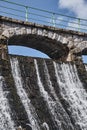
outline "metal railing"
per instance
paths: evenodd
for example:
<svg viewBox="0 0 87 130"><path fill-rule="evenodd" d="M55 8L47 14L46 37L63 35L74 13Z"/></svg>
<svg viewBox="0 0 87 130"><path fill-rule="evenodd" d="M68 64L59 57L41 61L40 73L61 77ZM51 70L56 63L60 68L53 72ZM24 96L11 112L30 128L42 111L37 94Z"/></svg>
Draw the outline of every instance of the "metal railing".
<svg viewBox="0 0 87 130"><path fill-rule="evenodd" d="M86 32L87 34L87 19L84 19L73 17L66 15L58 13L53 12L40 9L32 7L17 3L9 1L10 0L0 0L0 15L10 17L21 20L37 23L49 26L53 26L55 27L62 28L70 30L80 31L81 32Z"/></svg>

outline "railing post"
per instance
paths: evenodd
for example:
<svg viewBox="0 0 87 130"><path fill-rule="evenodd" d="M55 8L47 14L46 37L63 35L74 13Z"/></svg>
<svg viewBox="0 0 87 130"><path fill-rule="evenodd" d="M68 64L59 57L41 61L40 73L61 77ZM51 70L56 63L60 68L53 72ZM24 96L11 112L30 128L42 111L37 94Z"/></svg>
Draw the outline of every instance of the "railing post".
<svg viewBox="0 0 87 130"><path fill-rule="evenodd" d="M53 13L52 16L52 24L55 28L56 22L55 17L55 13Z"/></svg>
<svg viewBox="0 0 87 130"><path fill-rule="evenodd" d="M78 18L78 31L80 31L80 18Z"/></svg>
<svg viewBox="0 0 87 130"><path fill-rule="evenodd" d="M28 20L28 6L25 7L26 11L25 17L26 19L26 23Z"/></svg>

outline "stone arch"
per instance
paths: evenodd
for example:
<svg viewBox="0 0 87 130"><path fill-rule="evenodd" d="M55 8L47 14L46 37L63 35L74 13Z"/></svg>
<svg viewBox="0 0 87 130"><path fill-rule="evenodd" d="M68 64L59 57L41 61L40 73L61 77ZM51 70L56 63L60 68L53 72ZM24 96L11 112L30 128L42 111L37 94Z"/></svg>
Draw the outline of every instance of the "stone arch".
<svg viewBox="0 0 87 130"><path fill-rule="evenodd" d="M87 55L87 47L82 50L82 55Z"/></svg>
<svg viewBox="0 0 87 130"><path fill-rule="evenodd" d="M8 39L8 44L11 45L18 45L28 47L32 47L30 48L36 49L46 54L51 58L54 59L58 59L56 60L63 58L63 62L64 60L64 59L68 61L69 60L70 61L75 60L76 57L79 53L80 55L83 51L85 47L86 49L87 43L87 34L74 31L62 29L52 27L43 25L41 25L34 23L26 22L18 20L12 19L13 18L3 17L1 15L0 20L1 27L0 36L0 43L2 43L1 38L3 36ZM74 57L75 57L75 58L71 58ZM72 47L73 45L73 49ZM68 57L68 60L67 59Z"/></svg>
<svg viewBox="0 0 87 130"><path fill-rule="evenodd" d="M52 39L45 36L44 37L39 35L33 34L24 34L22 35L14 35L8 39L8 45L14 45L23 46L35 49L40 51L44 53L50 57L50 58L58 60L58 59L63 58L63 59L67 57L68 53L68 47L67 47L61 43L56 41L55 39Z"/></svg>
<svg viewBox="0 0 87 130"><path fill-rule="evenodd" d="M83 63L87 63L87 47L83 49L82 52L82 59Z"/></svg>

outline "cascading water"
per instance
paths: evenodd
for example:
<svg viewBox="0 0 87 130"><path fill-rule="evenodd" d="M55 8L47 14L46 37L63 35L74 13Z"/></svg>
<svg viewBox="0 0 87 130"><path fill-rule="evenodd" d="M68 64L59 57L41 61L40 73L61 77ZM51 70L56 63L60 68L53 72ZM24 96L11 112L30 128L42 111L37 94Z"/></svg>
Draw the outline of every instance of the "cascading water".
<svg viewBox="0 0 87 130"><path fill-rule="evenodd" d="M3 77L1 76L0 76L0 130L16 130L15 125L12 119L11 118L11 112L9 103L7 97L6 99L6 95L8 95L8 91L2 89L6 86L6 85Z"/></svg>
<svg viewBox="0 0 87 130"><path fill-rule="evenodd" d="M44 71L46 80L50 91L56 102L55 105L57 105L57 109L56 107L57 110L56 115L58 111L58 114L61 109L60 116L61 116L60 120L62 123L63 119L65 123L66 121L67 126L70 126L66 128L69 130L70 127L70 130L73 129L74 129L72 125L69 117L65 110L63 108L62 104L61 104L59 99L57 95L56 94L54 87L52 85L52 81L51 83L50 77L47 66L45 60L43 66L44 64ZM62 114L61 115L61 113L62 113ZM64 114L64 115L63 116L63 114ZM63 125L64 125L64 124L63 123Z"/></svg>
<svg viewBox="0 0 87 130"><path fill-rule="evenodd" d="M87 64L85 64L85 68L87 72Z"/></svg>
<svg viewBox="0 0 87 130"><path fill-rule="evenodd" d="M0 102L4 101L1 106L1 102L0 104L0 108L1 110L0 115L0 119L3 122L0 130L15 130L16 127L22 129L22 125L25 130L26 130L26 128L34 130L87 130L87 93L85 89L78 76L77 68L76 68L75 64L67 63L58 63L51 61L53 60L37 59L21 57L19 58L15 56L11 56L10 60L11 64L12 73L15 84L14 87L15 93L18 97L18 99L21 103L21 106L19 102L18 107L18 108L22 108L21 110L25 109L24 110L24 115L25 117L21 119L21 114L17 113L18 111L14 109L13 114L14 115L18 114L17 115L18 118L13 118L17 120L16 122L17 126L14 123L11 118L11 112L10 108L6 94L7 91L1 88L5 85L4 84L3 80L4 81L3 77L0 77L0 83L1 89L0 87L0 93L5 100L5 102L1 97ZM13 97L13 102L17 101L16 100L15 101ZM12 93L13 91L8 90ZM13 109L16 106L14 105ZM24 119L26 116L26 120ZM4 112L4 117L3 115Z"/></svg>
<svg viewBox="0 0 87 130"><path fill-rule="evenodd" d="M60 91L61 95L66 102L68 103L68 107L66 108L69 112L71 115L71 117L73 121L75 128L77 130L81 129L82 130L87 130L87 94L80 80L79 79L77 72L76 66L74 65L68 64L62 63L64 64L58 64L54 62L55 73L57 80L57 82L60 88Z"/></svg>
<svg viewBox="0 0 87 130"><path fill-rule="evenodd" d="M49 127L47 123L45 121L42 125L43 128L47 130L49 130Z"/></svg>
<svg viewBox="0 0 87 130"><path fill-rule="evenodd" d="M48 108L53 120L56 124L55 124L58 129L60 130L64 130L65 127L63 123L62 125L63 119L59 111L61 109L62 112L62 109L64 114L65 112L62 108L60 104L58 104L58 99L56 95L52 86L52 84L49 77L48 72L46 65L45 63L45 69L47 72L46 71L47 76L46 74L47 80L50 80L48 82L51 92L52 92L55 99L56 100L51 99L53 98L51 97L50 96L46 90L45 90L40 78L39 69L38 70L37 60L34 60L36 71L37 77L38 85L41 95L44 99L46 103ZM74 129L70 126L72 126L72 124L70 124L70 119L69 121L68 119L69 123L67 122L68 126L65 126L69 129L67 130ZM65 117L67 117L66 120L67 120L68 116L65 115Z"/></svg>
<svg viewBox="0 0 87 130"><path fill-rule="evenodd" d="M24 106L25 109L27 113L27 115L31 125L30 125L32 129L33 130L40 130L40 128L38 124L38 117L32 104L31 103L30 99L29 99L25 90L24 89L23 81L21 76L21 72L19 66L17 58L12 58L11 60L11 64L12 72L16 87L17 91L17 93L19 96L21 101Z"/></svg>

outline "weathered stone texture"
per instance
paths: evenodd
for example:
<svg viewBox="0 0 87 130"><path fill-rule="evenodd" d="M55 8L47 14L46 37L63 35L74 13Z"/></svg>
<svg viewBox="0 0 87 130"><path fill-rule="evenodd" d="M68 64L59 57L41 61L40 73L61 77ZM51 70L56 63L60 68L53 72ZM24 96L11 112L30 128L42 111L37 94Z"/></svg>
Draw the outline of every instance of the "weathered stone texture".
<svg viewBox="0 0 87 130"><path fill-rule="evenodd" d="M17 59L19 63L20 73L22 80L23 86L29 98L31 103L34 107L39 119L40 130L43 130L42 125L45 120L49 126L50 130L58 130L58 126L56 126L54 122L47 106L46 102L41 94L39 89L38 84L35 66L34 62L34 58L31 57L15 56L10 55L10 58L17 58ZM63 130L67 130L65 129L71 130L78 130L80 129L79 125L77 128L74 119L71 112L68 110L69 106L67 101L62 97L59 86L56 79L55 72L53 64L53 60L37 58L36 60L37 60L39 70L40 78L45 89L53 99L54 102L55 100L53 96L52 96L53 94L50 89L49 86L49 84L50 82L51 81L53 88L54 89L59 100L58 103L59 103L58 108L58 112L62 117L61 119L59 115L58 119L60 120L62 127L63 125ZM0 72L2 72L1 76L2 75L4 76L7 87L6 89L9 91L9 97L8 97L10 105L12 112L13 112L12 117L16 124L16 126L19 126L21 125L21 129L20 127L16 130L24 129L22 130L27 130L26 128L26 124L29 123L26 112L23 105L20 100L19 96L18 96L17 92L13 78L9 61L4 61L3 59L0 68ZM87 77L86 70L85 72L84 66L82 63L76 62L77 69L78 71L78 75L80 79L83 83L83 86L86 90L86 88L87 80L86 82ZM62 108L64 108L68 115L68 119L69 118L71 122L69 123L67 118L66 118L65 114L62 110ZM49 72L50 80L49 82L47 78L47 72L48 74ZM45 64L43 63L46 63L48 70L48 72L45 70ZM70 63L67 62L66 64L72 64L73 67L74 62ZM73 129L70 124L71 123L72 125L75 128ZM58 64L62 64L62 62L58 62ZM60 104L61 102L62 106L61 108ZM63 78L62 80L64 80ZM61 77L61 74L60 75Z"/></svg>
<svg viewBox="0 0 87 130"><path fill-rule="evenodd" d="M0 17L0 27L1 25L0 34L0 76L3 76L5 80L6 85L4 89L8 90L8 99L10 106L12 114L12 118L14 121L16 125L17 130L30 130L31 128L27 128L26 123L30 124L27 113L21 100L17 92L17 90L16 85L14 80L11 66L10 61L11 58L16 58L18 61L20 71L19 79L21 76L21 81L23 85L23 87L32 105L34 106L36 114L38 115L39 121L40 130L41 130L45 129L42 127L45 121L48 125L50 130L58 130L60 127L60 123L63 130L82 130L79 123L77 125L74 116L72 116L72 110L69 109L73 109L73 105L69 106L69 102L65 99L61 93L59 84L56 77L55 70L53 62L53 60L49 59L42 59L38 58L36 59L30 57L16 56L8 55L7 44L8 42L8 45L20 45L29 47L34 48L43 52L53 59L57 62L59 66L58 71L59 71L63 68L61 68L62 61L66 61L66 63L65 64L73 66L70 68L73 68L75 64L77 69L77 74L79 78L79 79L83 85L82 87L87 91L87 74L84 65L82 62L81 55L83 54L87 55L87 34L83 33L60 29L52 27L49 27L32 23L25 22L7 18L3 17ZM47 92L52 99L53 100L49 100L50 102L55 108L50 112L49 109L47 102L41 94L40 89L38 84L37 75L35 67L35 60L37 61L38 68L39 72L39 76L45 91ZM58 121L60 122L58 126L56 119L55 121L51 114L53 110L55 110L56 111ZM63 84L66 84L65 80L62 78L65 78L61 76L61 71L59 77L60 75L61 82L63 82ZM78 112L77 112L80 119L84 120L83 119L83 117L81 118L81 114L78 107ZM56 94L57 100L57 102L55 98L54 94ZM52 91L49 86L53 86ZM73 79L75 78L73 74ZM67 62L68 61L73 61L71 62ZM54 106L57 104L57 107ZM46 68L47 65L47 70ZM77 89L77 84L76 87ZM85 110L84 106L83 107Z"/></svg>
<svg viewBox="0 0 87 130"><path fill-rule="evenodd" d="M86 52L87 46L87 34L79 32L68 30L60 29L52 27L41 25L33 23L25 22L1 16L0 19L0 24L1 28L0 33L0 40L2 37L3 36L8 39L8 45L19 45L29 47L36 49L45 53L50 57L54 59L58 59L62 58L68 61L69 60L75 60L71 57L76 57L74 56L78 54L81 56L82 54L85 55L87 54L87 50Z"/></svg>

